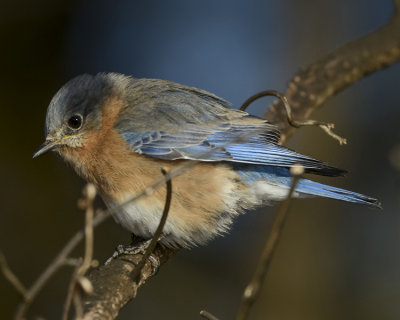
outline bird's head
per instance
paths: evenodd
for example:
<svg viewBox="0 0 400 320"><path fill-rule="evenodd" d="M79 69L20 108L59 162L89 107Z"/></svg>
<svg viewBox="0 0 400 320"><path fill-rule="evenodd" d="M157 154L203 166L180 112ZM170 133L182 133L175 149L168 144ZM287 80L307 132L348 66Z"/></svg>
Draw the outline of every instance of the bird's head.
<svg viewBox="0 0 400 320"><path fill-rule="evenodd" d="M115 74L110 74L100 73L94 76L88 75L81 75L71 80L60 89L52 99L47 111L45 129L45 141L36 151L33 156L33 159L51 150L60 151L65 147L74 148L81 147L84 145L87 138L93 130L99 130L102 123L102 107L107 97L118 88L117 84L121 84L121 75Z"/></svg>

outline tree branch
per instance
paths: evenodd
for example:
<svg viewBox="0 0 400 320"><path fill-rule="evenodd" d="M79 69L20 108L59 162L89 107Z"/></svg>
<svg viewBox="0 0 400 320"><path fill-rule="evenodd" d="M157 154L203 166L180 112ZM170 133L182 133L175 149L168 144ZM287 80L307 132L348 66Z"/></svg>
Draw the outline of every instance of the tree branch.
<svg viewBox="0 0 400 320"><path fill-rule="evenodd" d="M88 277L94 288L93 294L84 298L84 320L106 320L115 319L120 309L132 299L136 297L137 291L156 271L150 260L147 260L140 272L140 277L138 281L134 281L131 274L142 259L143 253L139 253L134 255L124 255L110 261L110 263L92 271ZM158 261L160 266L169 260L177 250L167 248L158 243L152 255Z"/></svg>
<svg viewBox="0 0 400 320"><path fill-rule="evenodd" d="M291 80L285 95L290 104L293 118L302 121L309 118L312 112L318 108L331 96L342 90L373 72L383 69L400 60L400 0L395 0L395 14L388 23L377 30L361 38L347 44L335 50L322 59L296 74ZM276 101L265 114L264 117L278 126L281 131L281 139L280 143L284 144L291 135L295 132L296 128L289 125L284 107L281 101Z"/></svg>

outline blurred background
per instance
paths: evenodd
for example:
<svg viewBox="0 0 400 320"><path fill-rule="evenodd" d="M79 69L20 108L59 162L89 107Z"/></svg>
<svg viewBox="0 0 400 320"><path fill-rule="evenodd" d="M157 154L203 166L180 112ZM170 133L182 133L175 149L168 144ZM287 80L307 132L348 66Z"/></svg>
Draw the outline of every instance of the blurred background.
<svg viewBox="0 0 400 320"><path fill-rule="evenodd" d="M265 89L285 90L289 80L300 68L307 66L336 48L385 24L393 13L392 0L345 0L329 1L307 0L131 1L1 0L0 5L1 42L0 63L1 146L0 169L1 185L0 246L13 270L26 285L30 285L66 242L82 225L84 216L76 207L84 182L53 153L32 161L32 152L42 143L46 109L51 98L63 83L78 74L111 71L142 77L169 79L210 91L232 102L237 109L248 96ZM291 148L349 170L347 177L318 180L377 197L383 202L384 211L379 211L325 199L298 200L294 202L279 245L267 276L261 296L251 313L251 319L400 319L400 257L399 172L390 162L390 155L399 142L400 100L399 96L400 68L398 64L364 79L328 101L312 118L336 123L336 132L348 139L348 145L342 146L316 128L302 128L289 142ZM121 311L119 319L198 319L200 309L206 309L222 319L232 319L236 313L242 292L253 272L271 225L276 208L264 208L239 217L229 235L214 241L206 247L183 250L140 290L138 297ZM71 269L66 267L53 278L33 304L30 314L52 319L60 318ZM129 243L129 234L110 220L96 230L95 257L103 262L119 243ZM20 298L8 282L0 275L1 319L10 319ZM251 106L249 112L262 115L272 100L265 99Z"/></svg>

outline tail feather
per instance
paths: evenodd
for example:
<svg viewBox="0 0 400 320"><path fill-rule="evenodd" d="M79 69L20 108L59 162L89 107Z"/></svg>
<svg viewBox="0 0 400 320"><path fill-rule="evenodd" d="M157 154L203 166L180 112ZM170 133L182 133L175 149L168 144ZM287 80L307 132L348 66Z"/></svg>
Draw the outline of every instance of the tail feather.
<svg viewBox="0 0 400 320"><path fill-rule="evenodd" d="M308 195L326 197L339 200L361 204L366 205L373 207L382 209L381 203L377 199L361 194L347 190L334 187L327 185L321 184L307 179L303 179L297 184L296 191L306 196Z"/></svg>
<svg viewBox="0 0 400 320"><path fill-rule="evenodd" d="M288 169L283 167L259 165L240 164L236 164L232 166L236 172L240 175L244 183L245 183L253 187L257 182L264 181L271 186L259 194L260 197L268 198L279 197L271 190L275 187L283 189L289 188L292 182L292 177ZM365 195L319 183L303 178L299 180L299 181L296 187L296 197L304 197L317 196L330 198L350 202L366 205L377 208L382 208L380 202L376 199Z"/></svg>

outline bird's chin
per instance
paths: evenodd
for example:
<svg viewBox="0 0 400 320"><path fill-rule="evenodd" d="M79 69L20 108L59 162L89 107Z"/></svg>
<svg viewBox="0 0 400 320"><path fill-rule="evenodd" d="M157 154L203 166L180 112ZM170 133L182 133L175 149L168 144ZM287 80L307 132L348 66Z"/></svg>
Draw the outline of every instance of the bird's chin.
<svg viewBox="0 0 400 320"><path fill-rule="evenodd" d="M63 145L58 147L54 150L60 155L63 160L72 166L78 175L87 180L89 179L87 167L88 162L85 156L87 151L81 147L72 147L67 145Z"/></svg>
<svg viewBox="0 0 400 320"><path fill-rule="evenodd" d="M82 148L69 146L70 145L60 145L59 147L58 145L56 149L55 147L53 151L54 151L60 155L63 159L69 162L78 160Z"/></svg>

